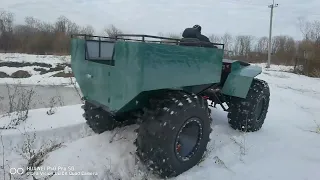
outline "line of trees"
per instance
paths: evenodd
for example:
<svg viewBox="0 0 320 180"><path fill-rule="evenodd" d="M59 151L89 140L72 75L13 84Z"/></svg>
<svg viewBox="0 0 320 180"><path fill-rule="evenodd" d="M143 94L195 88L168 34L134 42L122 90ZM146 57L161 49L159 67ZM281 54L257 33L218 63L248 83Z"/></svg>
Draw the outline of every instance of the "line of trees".
<svg viewBox="0 0 320 180"><path fill-rule="evenodd" d="M25 17L25 24L14 24L14 14L10 12L0 11L0 52L12 52L38 54L57 54L62 55L69 54L70 50L70 38L71 34L94 34L94 28L90 25L82 27L64 16L60 16L54 23L49 23L41 21L32 17ZM298 63L304 65L304 74L315 76L320 70L320 21L316 21L310 22L299 19L300 25L300 29L303 39L298 41L292 37L284 35L276 36L272 37L272 63L277 64L294 65ZM266 62L268 49L268 37L262 37L258 38L250 35L243 35L233 36L230 34L226 33L223 35L217 35L215 34L209 35L210 42L225 43L225 58L244 60L248 62ZM112 25L104 29L105 35L110 36L117 34L122 34L121 30ZM168 37L181 38L181 34L167 34Z"/></svg>

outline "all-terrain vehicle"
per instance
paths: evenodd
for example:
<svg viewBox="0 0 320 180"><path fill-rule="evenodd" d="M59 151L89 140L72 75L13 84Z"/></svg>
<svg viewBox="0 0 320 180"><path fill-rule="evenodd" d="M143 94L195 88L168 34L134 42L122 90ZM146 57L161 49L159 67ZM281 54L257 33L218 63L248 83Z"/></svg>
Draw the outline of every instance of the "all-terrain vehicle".
<svg viewBox="0 0 320 180"><path fill-rule="evenodd" d="M137 130L137 138L135 142L138 157L148 168L161 177L170 177L179 175L196 165L202 158L206 149L211 131L211 110L209 106L214 106L218 104L227 112L230 126L236 130L251 132L259 130L263 124L268 110L270 93L268 84L264 81L254 77L262 72L262 68L240 61L224 60L224 44L200 42L196 39L176 39L145 35L127 35L123 34L113 37L104 37L84 35L73 35L71 45L71 64L73 72L82 92L84 101L84 116L88 124L94 132L99 133L134 123L141 124Z"/></svg>

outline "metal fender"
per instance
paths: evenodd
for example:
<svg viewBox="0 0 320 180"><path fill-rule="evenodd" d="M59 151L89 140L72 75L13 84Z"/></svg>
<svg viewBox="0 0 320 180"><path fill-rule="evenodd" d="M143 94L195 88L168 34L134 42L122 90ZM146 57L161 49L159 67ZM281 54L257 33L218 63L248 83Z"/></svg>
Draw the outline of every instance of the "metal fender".
<svg viewBox="0 0 320 180"><path fill-rule="evenodd" d="M228 76L226 80L222 89L222 93L226 95L238 97L242 98L246 98L248 92L251 85L253 79L262 72L262 68L257 66L251 66L246 66L231 72Z"/></svg>

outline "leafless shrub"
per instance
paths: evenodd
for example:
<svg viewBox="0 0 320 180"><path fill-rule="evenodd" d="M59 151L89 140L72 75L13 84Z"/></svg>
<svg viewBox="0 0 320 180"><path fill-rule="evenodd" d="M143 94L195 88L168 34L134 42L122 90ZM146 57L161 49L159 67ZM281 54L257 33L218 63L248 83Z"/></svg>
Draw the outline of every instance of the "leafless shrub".
<svg viewBox="0 0 320 180"><path fill-rule="evenodd" d="M35 146L36 133L28 134L30 133L24 132L23 135L25 138L23 144L20 146L15 147L15 151L22 157L27 161L27 162L24 173L20 176L27 176L32 175L33 179L39 180L37 178L33 176L34 173L37 167L41 167L44 161L47 157L49 153L54 151L62 147L62 143L56 143L50 140L40 146L40 148L36 149ZM41 178L42 179L48 179L53 176L56 173L54 172L49 175Z"/></svg>
<svg viewBox="0 0 320 180"><path fill-rule="evenodd" d="M0 109L4 109L3 106L6 106L7 108L7 105L3 103L4 97L0 96ZM0 118L6 116L6 114L2 115L1 114Z"/></svg>
<svg viewBox="0 0 320 180"><path fill-rule="evenodd" d="M2 168L3 172L3 179L5 180L6 179L6 175L5 162L5 151L4 153L5 149L5 146L4 146L2 134L0 134L0 137L2 149L2 163L0 167L1 170Z"/></svg>
<svg viewBox="0 0 320 180"><path fill-rule="evenodd" d="M320 125L314 118L313 120L316 126L315 130L310 130L310 132L314 132L315 133L320 134Z"/></svg>
<svg viewBox="0 0 320 180"><path fill-rule="evenodd" d="M18 87L19 86L15 86L14 85L13 90L12 92L12 87L11 87L7 84L6 84L8 96L9 102L9 109L8 113L12 113L14 111L16 104L16 102L14 101L17 95Z"/></svg>
<svg viewBox="0 0 320 180"><path fill-rule="evenodd" d="M0 130L0 138L2 150L1 153L2 157L1 161L2 159L2 162L0 166L0 169L2 169L3 175L3 180L6 180L6 175L7 173L5 167L6 166L5 161L5 146L4 146L2 133ZM1 102L4 98L0 96L0 100ZM9 175L9 179L11 179L10 177ZM7 174L10 175L10 173Z"/></svg>
<svg viewBox="0 0 320 180"><path fill-rule="evenodd" d="M51 88L54 88L56 92L53 96L52 95L47 103L47 100L38 102L44 107L50 109L46 111L47 115L52 115L56 113L57 109L57 107L61 106L65 106L64 105L63 99L59 91L58 85L57 87L55 84L51 84Z"/></svg>
<svg viewBox="0 0 320 180"><path fill-rule="evenodd" d="M248 154L247 153L249 148L248 149L246 141L246 137L248 130L248 121L247 114L246 119L245 125L242 126L243 129L240 132L241 139L239 140L236 139L229 134L230 135L230 139L237 145L239 146L239 152L240 156L239 158L241 162L244 162L243 157Z"/></svg>
<svg viewBox="0 0 320 180"><path fill-rule="evenodd" d="M118 180L122 179L119 174L116 174L111 171L111 167L104 166L105 168L105 170L103 172L101 177L105 178L107 180L116 180L120 179Z"/></svg>
<svg viewBox="0 0 320 180"><path fill-rule="evenodd" d="M213 158L215 163L220 166L224 168L233 173L235 173L235 172L231 170L231 169L227 167L223 160L222 160L217 156L216 156Z"/></svg>
<svg viewBox="0 0 320 180"><path fill-rule="evenodd" d="M318 77L319 79L320 75L320 69L314 69L312 75L314 77Z"/></svg>
<svg viewBox="0 0 320 180"><path fill-rule="evenodd" d="M243 155L244 157L247 153L247 150L245 140L245 136L243 136L243 140L242 142L238 142L237 140L232 137L230 138L235 144L239 146L240 156L240 161L244 162L243 161Z"/></svg>
<svg viewBox="0 0 320 180"><path fill-rule="evenodd" d="M36 92L32 89L28 90L29 89L25 88L19 84L10 85L6 84L7 89L8 93L9 103L9 110L7 114L10 118L10 123L5 127L1 127L0 129L10 129L14 128L24 121L28 118L29 111L31 107L31 105L32 99L35 93Z"/></svg>
<svg viewBox="0 0 320 180"><path fill-rule="evenodd" d="M248 130L248 114L246 117L246 124L242 127L244 128L242 132L241 131L242 140L243 141L239 142L235 139L232 136L231 139L233 142L239 146L240 156L240 161L244 162L243 161L243 155L244 157L247 153L247 149L248 151L246 144L246 137Z"/></svg>
<svg viewBox="0 0 320 180"><path fill-rule="evenodd" d="M111 143L115 141L124 140L128 139L120 134L128 129L126 128L128 127L122 127L124 128L119 128L115 129L115 132L112 136L109 141L109 143Z"/></svg>
<svg viewBox="0 0 320 180"><path fill-rule="evenodd" d="M52 115L55 114L57 107L57 105L63 106L63 100L62 102L61 96L53 96L55 97L51 97L49 103L49 108L50 108L47 112L48 115Z"/></svg>
<svg viewBox="0 0 320 180"><path fill-rule="evenodd" d="M149 177L153 175L153 173L147 169L145 165L141 162L138 156L134 153L130 152L130 154L134 156L135 160L135 164L134 169L131 173L130 171L129 174L132 178L132 179L143 180L147 180L152 178Z"/></svg>
<svg viewBox="0 0 320 180"><path fill-rule="evenodd" d="M315 132L318 134L320 134L320 125L318 123L317 128Z"/></svg>
<svg viewBox="0 0 320 180"><path fill-rule="evenodd" d="M83 99L80 91L82 91L77 87L77 83L75 79L75 82L71 76L70 79L70 83L73 87L81 100L83 103Z"/></svg>
<svg viewBox="0 0 320 180"><path fill-rule="evenodd" d="M203 156L197 164L198 165L199 165L204 161L207 159L214 149L215 145L215 141L214 140L212 145L208 145L206 150L203 155Z"/></svg>

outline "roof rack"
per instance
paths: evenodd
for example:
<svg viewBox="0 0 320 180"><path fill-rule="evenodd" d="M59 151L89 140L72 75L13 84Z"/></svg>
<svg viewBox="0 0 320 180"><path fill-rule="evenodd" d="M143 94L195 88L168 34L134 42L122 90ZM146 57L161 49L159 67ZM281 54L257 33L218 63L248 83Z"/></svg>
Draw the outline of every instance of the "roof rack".
<svg viewBox="0 0 320 180"><path fill-rule="evenodd" d="M113 37L100 36L96 36L84 34L72 34L71 37L74 38L83 38L87 40L110 41L119 41L117 40L130 41L147 42L154 43L158 43L162 44L163 43L170 44L174 44L179 45L181 40L182 39L164 37L158 36L149 35L139 34L118 34ZM203 42L189 42L187 43L194 44L211 45L218 46L222 46L222 49L224 49L224 44L219 43ZM157 39L155 40L148 40L150 39Z"/></svg>

